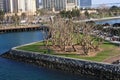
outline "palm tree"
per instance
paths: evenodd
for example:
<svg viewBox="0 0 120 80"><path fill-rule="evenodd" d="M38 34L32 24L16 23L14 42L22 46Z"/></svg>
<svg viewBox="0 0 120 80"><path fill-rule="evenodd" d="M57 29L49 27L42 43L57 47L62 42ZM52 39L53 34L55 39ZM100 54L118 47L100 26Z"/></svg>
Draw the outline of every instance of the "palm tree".
<svg viewBox="0 0 120 80"><path fill-rule="evenodd" d="M19 16L15 13L16 14L12 16L12 20L15 25L15 27L19 24L19 20L20 20Z"/></svg>
<svg viewBox="0 0 120 80"><path fill-rule="evenodd" d="M22 13L21 15L21 19L25 19L27 17L26 13Z"/></svg>
<svg viewBox="0 0 120 80"><path fill-rule="evenodd" d="M4 11L0 10L0 22L2 23L4 19L4 15L5 15Z"/></svg>

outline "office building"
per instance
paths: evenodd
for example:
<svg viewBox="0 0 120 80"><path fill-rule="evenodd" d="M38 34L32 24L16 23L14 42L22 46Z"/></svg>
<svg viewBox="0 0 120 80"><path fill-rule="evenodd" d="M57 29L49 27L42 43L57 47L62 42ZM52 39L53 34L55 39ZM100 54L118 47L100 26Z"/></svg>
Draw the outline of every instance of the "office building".
<svg viewBox="0 0 120 80"><path fill-rule="evenodd" d="M71 10L77 6L79 6L77 4L77 0L42 0L42 4L44 9L53 10L57 11L66 10L66 11Z"/></svg>
<svg viewBox="0 0 120 80"><path fill-rule="evenodd" d="M10 3L9 5L10 1L11 0L4 0L4 11L6 12L10 12Z"/></svg>
<svg viewBox="0 0 120 80"><path fill-rule="evenodd" d="M36 9L36 0L25 0L25 11L28 12L35 13Z"/></svg>
<svg viewBox="0 0 120 80"><path fill-rule="evenodd" d="M13 1L12 4L13 8L12 6L13 10L13 12L16 13L18 12L18 6L19 8L18 3L19 5L18 0L11 0Z"/></svg>
<svg viewBox="0 0 120 80"><path fill-rule="evenodd" d="M21 13L26 12L27 14L27 12L31 13L35 13L36 9L36 0L4 0L4 4L5 12L16 13ZM1 4L2 4L2 3L1 2Z"/></svg>
<svg viewBox="0 0 120 80"><path fill-rule="evenodd" d="M80 8L90 8L92 5L92 0L80 0Z"/></svg>
<svg viewBox="0 0 120 80"><path fill-rule="evenodd" d="M18 0L18 12L25 12L26 11L25 8L25 0Z"/></svg>
<svg viewBox="0 0 120 80"><path fill-rule="evenodd" d="M67 0L66 5L66 11L71 10L76 7L78 7L78 0Z"/></svg>
<svg viewBox="0 0 120 80"><path fill-rule="evenodd" d="M4 10L4 0L0 0L0 10Z"/></svg>
<svg viewBox="0 0 120 80"><path fill-rule="evenodd" d="M40 4L39 0L36 0L36 8L39 9L40 8Z"/></svg>

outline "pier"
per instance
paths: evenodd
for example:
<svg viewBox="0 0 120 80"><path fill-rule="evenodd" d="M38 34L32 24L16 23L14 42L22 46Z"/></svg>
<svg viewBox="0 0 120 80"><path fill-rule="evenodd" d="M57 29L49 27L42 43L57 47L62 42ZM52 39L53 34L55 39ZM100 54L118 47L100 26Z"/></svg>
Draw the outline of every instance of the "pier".
<svg viewBox="0 0 120 80"><path fill-rule="evenodd" d="M26 26L15 26L17 27L13 26L8 26L0 27L0 33L14 32L18 32L29 31L42 30L45 28L49 29L48 28L47 26L39 25L28 25Z"/></svg>

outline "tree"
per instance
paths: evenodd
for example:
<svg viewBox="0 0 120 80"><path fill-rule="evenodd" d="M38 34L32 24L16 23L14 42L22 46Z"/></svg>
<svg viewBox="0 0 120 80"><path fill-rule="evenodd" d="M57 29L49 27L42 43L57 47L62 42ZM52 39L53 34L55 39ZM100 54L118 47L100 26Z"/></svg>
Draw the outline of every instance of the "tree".
<svg viewBox="0 0 120 80"><path fill-rule="evenodd" d="M12 16L12 20L14 23L16 27L19 23L19 19L20 20L19 16L15 13L16 14Z"/></svg>
<svg viewBox="0 0 120 80"><path fill-rule="evenodd" d="M66 47L69 46L71 47L74 52L74 43L73 42L74 36L73 32L74 34L74 29L73 28L75 27L72 21L70 20L67 21L60 17L56 17L54 20L54 22L49 23L50 27L49 25L49 32L48 33L52 35L50 39L50 41L52 44L52 46L56 47L60 47L58 48L62 51L66 51ZM46 42L47 44L48 39Z"/></svg>
<svg viewBox="0 0 120 80"><path fill-rule="evenodd" d="M61 11L60 12L61 17L67 17L66 12L65 10Z"/></svg>
<svg viewBox="0 0 120 80"><path fill-rule="evenodd" d="M21 19L25 19L27 17L26 13L22 13L21 15Z"/></svg>
<svg viewBox="0 0 120 80"><path fill-rule="evenodd" d="M92 24L90 23L80 23L77 30L81 29L80 30L80 32L83 34L80 35L78 31L76 35L78 36L77 40L78 38L79 43L82 48L83 51L85 55L89 55L87 54L91 52L98 51L100 47L100 46L103 42L103 40L104 39L100 38L100 33L98 30L96 33L92 32L97 30L97 26L96 28L93 22Z"/></svg>
<svg viewBox="0 0 120 80"><path fill-rule="evenodd" d="M116 6L111 6L113 7L110 7L109 11L110 11L116 16L118 16L120 13L120 8Z"/></svg>
<svg viewBox="0 0 120 80"><path fill-rule="evenodd" d="M36 12L37 17L38 16L42 15L40 16L47 14L48 14L48 10L44 9L37 9Z"/></svg>
<svg viewBox="0 0 120 80"><path fill-rule="evenodd" d="M79 17L80 15L80 10L76 8L74 9L72 9L71 13L72 17Z"/></svg>
<svg viewBox="0 0 120 80"><path fill-rule="evenodd" d="M102 43L103 39L99 37L101 36L99 35L100 33L99 31L95 33L93 33L93 31L98 29L95 27L95 23L89 22L85 23L81 23L77 24L73 23L71 19L67 20L67 21L64 19L60 17L56 17L53 22L51 22L49 23L50 27L49 25L49 30L48 35L52 35L50 39L46 39L46 44L50 42L54 48L59 47L59 50L63 51L76 52L77 48L75 46L77 45L82 47L78 50L82 50L85 55L88 55L88 53L92 52L100 50L99 49L99 47Z"/></svg>
<svg viewBox="0 0 120 80"><path fill-rule="evenodd" d="M86 10L84 14L85 14L85 15L89 20L90 16L90 15L88 11Z"/></svg>
<svg viewBox="0 0 120 80"><path fill-rule="evenodd" d="M110 7L111 12L112 11L115 11L120 10L120 8L116 6L114 6Z"/></svg>
<svg viewBox="0 0 120 80"><path fill-rule="evenodd" d="M61 17L68 18L76 17L80 17L80 10L76 8L74 10L73 8L71 12L70 10L68 11L64 11L66 10L60 11L59 15L60 13Z"/></svg>
<svg viewBox="0 0 120 80"><path fill-rule="evenodd" d="M5 11L0 10L0 18L1 24L3 22L5 13L3 12Z"/></svg>

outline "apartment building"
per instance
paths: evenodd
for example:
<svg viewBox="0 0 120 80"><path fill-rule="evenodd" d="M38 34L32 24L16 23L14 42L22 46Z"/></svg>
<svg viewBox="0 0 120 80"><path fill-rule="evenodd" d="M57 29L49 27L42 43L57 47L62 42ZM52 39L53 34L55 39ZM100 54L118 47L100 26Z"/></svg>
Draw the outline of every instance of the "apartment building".
<svg viewBox="0 0 120 80"><path fill-rule="evenodd" d="M4 10L4 0L0 0L0 10Z"/></svg>
<svg viewBox="0 0 120 80"><path fill-rule="evenodd" d="M22 13L23 12L35 13L36 10L36 0L3 0L4 1L4 10L5 10L5 12L8 12L8 13ZM0 4L2 4L2 2ZM0 5L0 6L2 6ZM2 1L2 0L1 0Z"/></svg>
<svg viewBox="0 0 120 80"><path fill-rule="evenodd" d="M64 10L69 11L67 10L71 10L79 5L77 5L77 0L41 0L42 2L43 8L45 9L59 11ZM55 9L53 9L53 8L54 8Z"/></svg>

